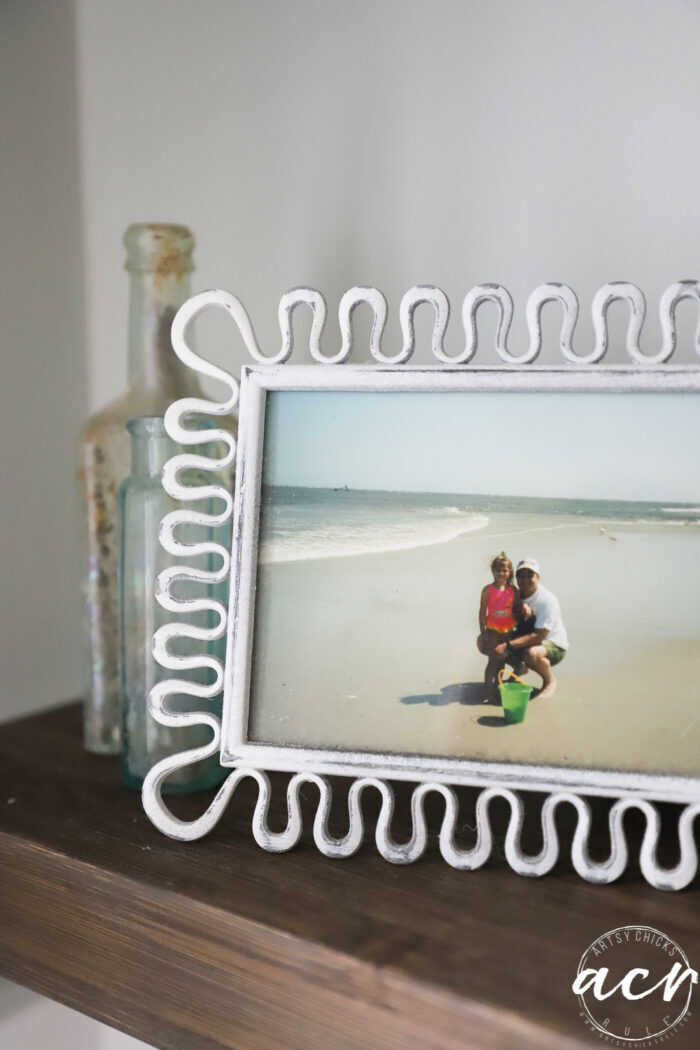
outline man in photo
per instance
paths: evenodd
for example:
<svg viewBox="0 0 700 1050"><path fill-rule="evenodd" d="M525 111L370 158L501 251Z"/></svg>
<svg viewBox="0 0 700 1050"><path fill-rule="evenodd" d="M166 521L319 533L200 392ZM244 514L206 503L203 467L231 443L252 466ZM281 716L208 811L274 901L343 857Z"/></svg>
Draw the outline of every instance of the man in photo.
<svg viewBox="0 0 700 1050"><path fill-rule="evenodd" d="M514 663L521 661L542 677L542 686L538 696L545 699L554 695L557 683L551 669L564 658L569 647L569 642L562 618L558 599L540 583L540 568L536 559L526 558L517 563L516 578L521 601L529 606L532 616L525 628L525 633L510 638L496 647L495 652L504 660Z"/></svg>

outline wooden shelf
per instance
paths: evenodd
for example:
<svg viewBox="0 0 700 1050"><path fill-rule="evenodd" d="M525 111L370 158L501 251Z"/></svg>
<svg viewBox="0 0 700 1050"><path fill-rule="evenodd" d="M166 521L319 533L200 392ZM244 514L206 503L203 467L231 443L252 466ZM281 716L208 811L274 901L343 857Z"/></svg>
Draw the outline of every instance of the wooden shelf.
<svg viewBox="0 0 700 1050"><path fill-rule="evenodd" d="M138 796L119 785L118 762L84 753L78 704L0 727L0 974L166 1050L375 1050L465 1050L583 1050L599 1043L583 1026L571 985L581 952L598 935L620 925L643 922L678 938L697 962L700 934L697 889L671 895L650 889L635 870L612 887L585 884L566 863L550 876L535 881L516 876L498 854L479 872L461 873L447 867L433 847L418 864L396 868L381 859L370 842L350 861L328 861L306 840L289 854L271 855L256 846L249 831L255 788L241 786L216 832L201 842L181 845L158 834L143 814ZM279 783L272 821L284 825L287 806ZM178 812L193 815L206 803L200 798L178 799ZM698 1044L698 1019L693 1018L678 1046Z"/></svg>

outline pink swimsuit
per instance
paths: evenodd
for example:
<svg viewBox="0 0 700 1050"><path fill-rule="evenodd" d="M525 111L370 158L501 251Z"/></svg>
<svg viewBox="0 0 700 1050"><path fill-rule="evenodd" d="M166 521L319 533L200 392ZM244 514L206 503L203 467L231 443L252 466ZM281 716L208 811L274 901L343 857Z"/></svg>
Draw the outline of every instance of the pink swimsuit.
<svg viewBox="0 0 700 1050"><path fill-rule="evenodd" d="M515 598L515 588L511 585L506 586L504 590L500 590L493 583L489 587L486 622L488 627L501 633L505 633L515 628L515 619L513 613Z"/></svg>

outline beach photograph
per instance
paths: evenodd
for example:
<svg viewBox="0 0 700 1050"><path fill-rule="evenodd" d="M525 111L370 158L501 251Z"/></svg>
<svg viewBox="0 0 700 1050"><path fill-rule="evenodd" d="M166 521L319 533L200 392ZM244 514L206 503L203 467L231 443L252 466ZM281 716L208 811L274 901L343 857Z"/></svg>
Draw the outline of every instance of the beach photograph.
<svg viewBox="0 0 700 1050"><path fill-rule="evenodd" d="M283 746L684 775L700 773L700 600L700 486L697 395L678 393L269 391L267 393L248 731L248 741Z"/></svg>

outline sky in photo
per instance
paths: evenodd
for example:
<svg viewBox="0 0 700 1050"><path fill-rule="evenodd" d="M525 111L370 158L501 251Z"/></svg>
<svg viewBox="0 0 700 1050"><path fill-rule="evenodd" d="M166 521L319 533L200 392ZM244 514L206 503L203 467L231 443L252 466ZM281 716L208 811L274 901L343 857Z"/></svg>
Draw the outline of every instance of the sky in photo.
<svg viewBox="0 0 700 1050"><path fill-rule="evenodd" d="M267 484L393 490L571 498L664 501L700 504L700 395L690 394L461 393L341 392L275 391L267 396L264 480Z"/></svg>

